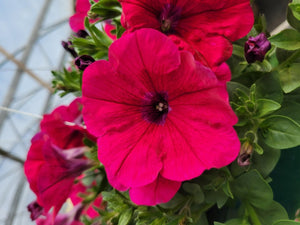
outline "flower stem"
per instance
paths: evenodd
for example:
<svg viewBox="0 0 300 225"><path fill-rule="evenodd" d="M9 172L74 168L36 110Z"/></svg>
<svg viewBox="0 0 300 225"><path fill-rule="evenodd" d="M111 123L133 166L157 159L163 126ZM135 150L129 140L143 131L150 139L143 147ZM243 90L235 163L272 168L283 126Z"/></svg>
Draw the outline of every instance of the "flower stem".
<svg viewBox="0 0 300 225"><path fill-rule="evenodd" d="M252 206L248 203L245 203L246 209L253 224L254 225L262 225L255 211Z"/></svg>

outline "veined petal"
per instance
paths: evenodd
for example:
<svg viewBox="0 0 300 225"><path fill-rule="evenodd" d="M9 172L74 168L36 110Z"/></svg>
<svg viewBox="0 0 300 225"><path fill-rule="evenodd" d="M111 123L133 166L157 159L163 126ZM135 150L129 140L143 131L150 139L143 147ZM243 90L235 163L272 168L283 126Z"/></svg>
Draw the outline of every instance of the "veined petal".
<svg viewBox="0 0 300 225"><path fill-rule="evenodd" d="M155 181L147 185L140 187L135 187L130 189L129 192L130 197L133 202L139 205L145 205L150 206L158 204L165 203L171 200L177 192L181 186L181 182L173 181L166 179L159 175Z"/></svg>
<svg viewBox="0 0 300 225"><path fill-rule="evenodd" d="M202 174L204 170L215 168L220 168L225 166L232 162L238 155L240 147L240 142L234 129L230 126L211 126L205 123L190 120L188 117L175 118L170 115L165 128L168 135L165 135L164 144L165 156L163 159L163 164L164 166L160 174L167 179L179 181L190 180Z"/></svg>
<svg viewBox="0 0 300 225"><path fill-rule="evenodd" d="M148 82L148 90L154 89L151 85L152 75L161 75L169 73L177 69L180 64L180 56L176 45L164 35L157 31L152 29L141 29L133 33L128 34L112 44L109 50L109 60L119 73L120 72L125 75L135 77L140 76L141 78L136 79L142 79ZM161 46L164 46L162 50Z"/></svg>
<svg viewBox="0 0 300 225"><path fill-rule="evenodd" d="M161 143L163 137L159 130L162 128L154 124L147 123L145 120L138 123L132 123L132 126L125 131L115 131L106 133L105 135L99 138L98 143L99 148L98 153L99 159L103 164L105 166L108 178L112 186L116 186L122 184L123 186L132 187L144 186L154 181L162 167L160 156L163 147ZM117 181L119 184L114 185L113 181Z"/></svg>
<svg viewBox="0 0 300 225"><path fill-rule="evenodd" d="M223 36L227 38L232 41L234 41L245 36L250 30L253 25L254 19L253 12L251 8L249 0L229 0L221 2L217 0L197 0L190 3L193 7L193 10L184 10L184 18L181 19L179 24L177 30L180 34L184 36L189 33L187 31L191 33L195 30L200 30L204 33L209 34L215 34Z"/></svg>

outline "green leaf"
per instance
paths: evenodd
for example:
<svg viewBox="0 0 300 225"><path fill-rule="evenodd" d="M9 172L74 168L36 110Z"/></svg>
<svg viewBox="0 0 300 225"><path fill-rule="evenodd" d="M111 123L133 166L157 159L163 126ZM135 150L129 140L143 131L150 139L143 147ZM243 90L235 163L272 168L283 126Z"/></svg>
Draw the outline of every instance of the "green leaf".
<svg viewBox="0 0 300 225"><path fill-rule="evenodd" d="M295 1L295 0L293 2L289 4L289 8L290 8L294 16L297 20L300 20L300 3L299 1Z"/></svg>
<svg viewBox="0 0 300 225"><path fill-rule="evenodd" d="M267 73L265 74L259 79L255 82L256 86L256 99L269 99L281 104L281 103L283 99L283 95L278 77L277 78L277 73L273 72L274 73Z"/></svg>
<svg viewBox="0 0 300 225"><path fill-rule="evenodd" d="M234 195L234 196L238 197L241 201L243 201L247 202L256 208L263 209L269 207L273 200L273 195L271 187L268 184L258 172L257 170L252 170L248 172L243 174L234 180L231 184L231 189Z"/></svg>
<svg viewBox="0 0 300 225"><path fill-rule="evenodd" d="M237 219L232 219L228 221L226 221L224 225L249 225L251 224L247 221L240 218L235 218Z"/></svg>
<svg viewBox="0 0 300 225"><path fill-rule="evenodd" d="M292 120L291 118L279 115L275 115L268 118L261 123L259 132L263 137L263 141L269 146L273 148L279 149L283 149L290 148L297 146L300 144L300 128L299 124Z"/></svg>
<svg viewBox="0 0 300 225"><path fill-rule="evenodd" d="M296 17L299 17L299 12L297 12L297 8L294 7L297 5L299 6L299 4L295 4L291 3L292 4L289 4L287 11L287 20L289 24L297 30L300 31L300 20Z"/></svg>
<svg viewBox="0 0 300 225"><path fill-rule="evenodd" d="M282 105L282 108L275 113L278 115L280 115L291 118L294 121L300 125L300 101L298 100L294 101L292 98L292 95L288 95L287 97L286 95Z"/></svg>
<svg viewBox="0 0 300 225"><path fill-rule="evenodd" d="M205 197L204 198L204 194L200 186L200 185L193 183L185 182L182 186L185 191L193 196L193 201L194 199L195 203L199 204L203 202Z"/></svg>
<svg viewBox="0 0 300 225"><path fill-rule="evenodd" d="M130 221L132 217L133 210L134 209L130 208L128 209L121 214L119 218L119 221L118 225L127 225Z"/></svg>
<svg viewBox="0 0 300 225"><path fill-rule="evenodd" d="M281 220L276 222L272 225L299 225L300 223L300 222L298 222L291 220Z"/></svg>
<svg viewBox="0 0 300 225"><path fill-rule="evenodd" d="M274 45L277 47L282 48L288 50L296 50L300 48L300 34L298 31L290 29L285 29L287 30L284 30L278 34L275 35L269 38L269 41Z"/></svg>
<svg viewBox="0 0 300 225"><path fill-rule="evenodd" d="M270 174L275 167L280 157L280 150L271 148L262 143L260 143L260 144L264 150L263 154L261 155L254 153L251 160L251 168L254 169L258 170L261 175L265 178Z"/></svg>
<svg viewBox="0 0 300 225"><path fill-rule="evenodd" d="M256 103L257 111L257 115L261 117L269 114L277 110L281 107L281 105L275 101L268 99L258 99Z"/></svg>
<svg viewBox="0 0 300 225"><path fill-rule="evenodd" d="M278 203L274 201L273 201L269 207L265 208L263 208L255 209L257 215L262 225L268 225L272 224L276 221L284 219L288 219L288 216L286 210ZM286 225L285 223L284 225Z"/></svg>
<svg viewBox="0 0 300 225"><path fill-rule="evenodd" d="M242 46L235 44L233 44L233 50L232 54L241 58L244 59L244 48Z"/></svg>
<svg viewBox="0 0 300 225"><path fill-rule="evenodd" d="M283 69L284 70L279 71L279 78L281 85L282 88L285 93L288 93L300 87L300 63L295 63Z"/></svg>

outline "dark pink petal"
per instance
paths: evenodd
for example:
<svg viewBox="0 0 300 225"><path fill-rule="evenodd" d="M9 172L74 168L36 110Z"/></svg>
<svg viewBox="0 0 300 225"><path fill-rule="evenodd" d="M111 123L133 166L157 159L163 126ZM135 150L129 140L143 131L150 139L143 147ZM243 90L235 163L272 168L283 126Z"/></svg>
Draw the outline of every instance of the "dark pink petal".
<svg viewBox="0 0 300 225"><path fill-rule="evenodd" d="M201 39L200 41L196 40L192 40L193 44L192 43L193 46L196 50L195 56L197 57L197 53L198 54L202 55L197 58L203 59L206 61L200 61L205 64L208 64L209 67L213 67L218 66L225 61L230 58L230 57L232 53L232 45L229 40L223 37L224 36L219 36L209 35L211 36L206 36Z"/></svg>
<svg viewBox="0 0 300 225"><path fill-rule="evenodd" d="M83 115L85 123L89 131L96 136L101 136L106 131L112 129L128 129L131 125L130 120L137 121L143 120L142 119L139 106L144 95L147 90L138 78L136 80L134 76L125 76L119 75L112 69L112 65L106 61L97 61L92 64L84 71L83 80L83 103L84 101ZM111 95L112 90L114 91L115 95ZM125 116L129 120L124 120Z"/></svg>
<svg viewBox="0 0 300 225"><path fill-rule="evenodd" d="M75 33L79 31L80 30L85 30L84 22L85 16L86 18L86 13L75 13L74 15L69 18L69 24L71 28Z"/></svg>
<svg viewBox="0 0 300 225"><path fill-rule="evenodd" d="M107 175L111 185L117 188L120 184L126 187L134 187L147 185L155 180L162 167L161 158L160 154L162 153L163 147L160 143L163 138L163 134L159 132L160 128L154 124L150 124L145 121L135 123L131 121L127 121L132 124L127 130L112 130L111 132L107 132L104 136L99 138L98 143L99 148L98 151L99 160L103 163L106 169Z"/></svg>
<svg viewBox="0 0 300 225"><path fill-rule="evenodd" d="M49 135L51 142L59 147L64 149L76 147L83 146L83 139L85 135L88 135L84 128L82 126L82 116L81 112L82 106L81 99L77 98L68 106L61 106L56 108L52 113L44 115L43 119L41 122L41 130ZM71 122L71 125L65 122Z"/></svg>
<svg viewBox="0 0 300 225"><path fill-rule="evenodd" d="M127 35L112 44L109 50L109 59L112 64L122 75L133 76L140 76L146 82L150 82L151 76L159 74L161 75L166 74L178 68L180 61L179 53L175 44L165 36L153 29L141 29L133 33ZM152 84L147 84L148 90L154 87L148 86Z"/></svg>
<svg viewBox="0 0 300 225"><path fill-rule="evenodd" d="M150 206L158 204L165 203L171 200L179 189L181 185L181 182L172 181L164 178L163 177L159 175L155 181L145 186L132 188L129 191L130 197L132 201L136 204L141 205L145 205Z"/></svg>
<svg viewBox="0 0 300 225"><path fill-rule="evenodd" d="M38 201L45 209L47 213L54 205L54 213L57 214L59 210L69 196L75 178L69 176L65 169L57 166L51 166L50 164L46 164L41 168L40 172L40 176L38 180L38 188L39 192Z"/></svg>
<svg viewBox="0 0 300 225"><path fill-rule="evenodd" d="M90 9L91 5L89 0L76 0L75 11L78 12L76 13L81 12L86 14Z"/></svg>
<svg viewBox="0 0 300 225"><path fill-rule="evenodd" d="M212 70L216 75L221 82L225 82L230 81L231 77L231 72L229 67L225 62L223 63L219 66L217 67L213 67Z"/></svg>
<svg viewBox="0 0 300 225"><path fill-rule="evenodd" d="M211 125L201 121L191 120L187 117L176 117L170 113L170 114L166 123L165 132L169 133L165 136L163 146L164 144L165 155L163 163L164 167L161 172L161 175L167 179L180 181L189 180L198 176L206 169L215 168L220 168L225 166L232 162L238 155L240 147L240 143L237 135L233 127L222 125Z"/></svg>
<svg viewBox="0 0 300 225"><path fill-rule="evenodd" d="M36 194L38 193L37 182L41 168L45 162L45 161L42 149L45 141L49 139L48 138L44 133L40 132L33 137L31 141L32 143L27 155L27 158L24 164L24 171L28 181L30 185L31 190Z"/></svg>
<svg viewBox="0 0 300 225"><path fill-rule="evenodd" d="M122 5L122 19L121 17L122 24L125 28L130 30L131 31L141 28L149 28L160 29L160 24L157 18L159 15L159 11L162 7L163 4L159 1L144 1L146 0L139 1L135 0L131 1L124 0L120 0L120 1Z"/></svg>
<svg viewBox="0 0 300 225"><path fill-rule="evenodd" d="M181 30L184 30L184 28L188 28L201 29L204 33L217 34L225 37L232 41L234 41L246 35L250 30L253 24L254 20L253 12L251 8L249 0L229 0L221 2L217 0L197 0L190 3L190 9L193 8L193 10L187 10L182 14L186 14L185 18L180 21L182 22L179 26L177 30L182 34ZM193 30L189 29L189 31L193 32Z"/></svg>

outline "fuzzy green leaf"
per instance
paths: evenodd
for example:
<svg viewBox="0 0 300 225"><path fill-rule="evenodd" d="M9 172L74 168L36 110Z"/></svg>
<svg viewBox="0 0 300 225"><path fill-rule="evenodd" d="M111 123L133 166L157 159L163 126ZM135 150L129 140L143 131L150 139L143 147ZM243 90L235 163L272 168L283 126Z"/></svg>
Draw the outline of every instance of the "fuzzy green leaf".
<svg viewBox="0 0 300 225"><path fill-rule="evenodd" d="M281 107L281 105L275 101L268 99L258 99L256 103L257 111L257 115L261 117L269 114L277 110Z"/></svg>
<svg viewBox="0 0 300 225"><path fill-rule="evenodd" d="M259 79L255 82L256 86L256 99L269 99L281 104L283 97L283 92L282 94L280 83L276 73L266 73Z"/></svg>
<svg viewBox="0 0 300 225"><path fill-rule="evenodd" d="M284 30L278 34L275 35L269 38L269 41L274 45L277 47L282 48L288 50L295 50L300 49L300 34L298 31L290 29L285 29L287 30Z"/></svg>
<svg viewBox="0 0 300 225"><path fill-rule="evenodd" d="M243 201L247 202L256 208L257 208L261 209L268 208L271 203L272 203L273 195L271 187L268 184L264 179L257 171L258 170L251 170L251 171L243 174L234 180L231 184L231 189L234 195Z"/></svg>
<svg viewBox="0 0 300 225"><path fill-rule="evenodd" d="M121 214L119 218L119 221L118 225L127 225L130 221L132 217L133 210L134 209L130 208L128 209Z"/></svg>
<svg viewBox="0 0 300 225"><path fill-rule="evenodd" d="M295 63L283 69L284 70L279 71L279 78L281 85L282 88L285 93L288 93L300 87L300 63Z"/></svg>
<svg viewBox="0 0 300 225"><path fill-rule="evenodd" d="M263 141L269 146L273 148L280 149L285 149L294 147L299 145L300 143L300 128L299 124L295 122L295 121L288 117L279 115L275 115L270 117L263 121L260 125L260 132L263 137Z"/></svg>

